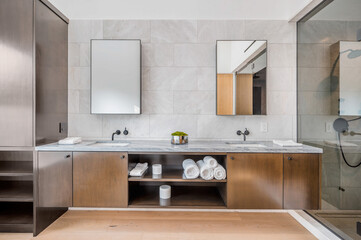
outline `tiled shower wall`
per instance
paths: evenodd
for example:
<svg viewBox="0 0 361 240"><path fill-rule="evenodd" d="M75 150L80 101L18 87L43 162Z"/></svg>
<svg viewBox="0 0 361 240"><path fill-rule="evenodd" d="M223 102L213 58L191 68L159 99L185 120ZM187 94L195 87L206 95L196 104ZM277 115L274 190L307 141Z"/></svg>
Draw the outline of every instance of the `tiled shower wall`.
<svg viewBox="0 0 361 240"><path fill-rule="evenodd" d="M361 21L319 21L311 20L299 25L298 36L299 43L298 49L298 136L300 141L307 141L316 142L315 146L319 147L323 147L324 151L322 162L322 198L329 203L340 209L361 209L361 167L355 168L348 167L344 162L338 147L325 144L323 140L337 141L337 136L332 127L333 121L340 116L331 114L331 87L330 74L332 65L330 53L330 46L335 43L341 40L346 41L356 41L357 32L361 27ZM361 145L354 147L344 147L347 160L352 164L358 163L361 159ZM350 129L360 133L361 125L361 121L350 122ZM351 141L355 140L360 142L361 136L341 136L342 140ZM326 124L331 124L331 131L327 132ZM339 190L339 185L346 190L343 192Z"/></svg>
<svg viewBox="0 0 361 240"><path fill-rule="evenodd" d="M249 139L255 140L288 139L296 139L296 25L287 21L239 20L101 20L71 20L69 26L69 136L81 136L87 138L110 138L112 132L118 129L123 130L126 126L130 133L127 137L121 135L117 139L168 139L171 132L178 130L187 132L191 139L239 139L235 131L248 127L251 133ZM142 39L142 115L90 115L90 69L89 65L90 39ZM215 52L216 40L268 40L267 95L267 116L216 116L216 78L215 69L216 57ZM264 133L260 131L261 123L268 123L268 131Z"/></svg>
<svg viewBox="0 0 361 240"><path fill-rule="evenodd" d="M336 134L332 127L332 123L339 116L331 114L331 87L330 74L333 63L331 60L330 49L331 45L341 40L346 41L356 41L357 32L361 27L361 21L332 21L312 20L299 24L298 36L299 40L298 49L298 123L298 137L300 141L315 140L336 140ZM361 129L361 121L350 122L352 128ZM327 131L326 124L331 124L331 131ZM346 139L355 139L355 137L346 137Z"/></svg>

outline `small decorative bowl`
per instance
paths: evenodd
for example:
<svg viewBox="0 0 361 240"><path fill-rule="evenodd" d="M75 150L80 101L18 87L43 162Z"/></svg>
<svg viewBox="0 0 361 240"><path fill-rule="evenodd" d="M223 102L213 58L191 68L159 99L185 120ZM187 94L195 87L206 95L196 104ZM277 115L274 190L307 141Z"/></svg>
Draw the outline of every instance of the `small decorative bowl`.
<svg viewBox="0 0 361 240"><path fill-rule="evenodd" d="M171 143L176 145L187 144L188 142L188 136L171 136Z"/></svg>

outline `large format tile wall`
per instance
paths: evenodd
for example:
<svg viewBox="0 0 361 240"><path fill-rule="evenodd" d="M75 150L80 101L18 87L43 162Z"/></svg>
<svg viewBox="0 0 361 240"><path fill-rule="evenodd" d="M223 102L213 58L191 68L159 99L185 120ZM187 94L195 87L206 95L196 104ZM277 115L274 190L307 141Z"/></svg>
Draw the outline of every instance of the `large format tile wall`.
<svg viewBox="0 0 361 240"><path fill-rule="evenodd" d="M257 140L286 139L296 139L296 25L287 21L239 20L95 20L71 20L69 26L69 135L90 138L110 138L112 132L118 129L123 130L126 126L130 133L127 137L122 135L117 139L168 139L172 131L180 130L189 133L191 139L241 139L235 134L238 129L242 130L247 127L251 132L249 139ZM141 39L143 66L142 115L91 115L89 106L90 96L90 78L89 57L90 39ZM216 84L215 66L216 62L216 40L254 40L268 40L267 99L267 116L216 116L216 92L215 88ZM268 123L268 132L264 133L260 131L261 123Z"/></svg>
<svg viewBox="0 0 361 240"><path fill-rule="evenodd" d="M333 121L339 116L331 114L331 90L332 88L330 78L331 69L334 62L331 61L331 45L341 40L346 41L356 41L357 37L357 32L361 27L361 22L357 21L330 21L314 20L299 24L298 35L298 137L300 141L315 140L336 140L336 134L332 127ZM357 129L361 128L361 121L351 122L351 128ZM327 131L327 125L331 125L331 131ZM347 137L344 139L355 139L355 137Z"/></svg>
<svg viewBox="0 0 361 240"><path fill-rule="evenodd" d="M361 22L357 21L317 21L313 20L300 24L298 30L298 126L298 136L300 141L317 141L324 149L322 169L322 198L336 207L342 209L361 209L361 171L361 167L357 168L350 168L344 163L339 148L325 145L323 140L337 140L337 136L332 127L332 122L340 116L331 114L331 86L330 75L332 63L330 53L330 46L340 40L349 41L356 41L357 32L361 27ZM350 163L355 164L361 160L361 146L345 148L346 156ZM361 127L361 121L350 122L350 129L356 131L360 131ZM361 140L360 136L342 136L342 140ZM331 131L327 132L326 124L331 125ZM339 190L339 185L346 190L343 192Z"/></svg>

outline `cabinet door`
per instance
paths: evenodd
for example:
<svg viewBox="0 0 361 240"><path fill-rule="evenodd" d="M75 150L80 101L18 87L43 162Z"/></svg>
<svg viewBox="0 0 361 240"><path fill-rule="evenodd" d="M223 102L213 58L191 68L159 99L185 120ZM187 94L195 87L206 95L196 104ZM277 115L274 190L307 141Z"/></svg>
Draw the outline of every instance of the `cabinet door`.
<svg viewBox="0 0 361 240"><path fill-rule="evenodd" d="M59 123L68 123L68 24L49 8L44 1L38 0L35 3L35 19L36 69L36 120L36 139L41 139L46 142L61 139L67 137L67 127Z"/></svg>
<svg viewBox="0 0 361 240"><path fill-rule="evenodd" d="M320 205L320 156L317 154L284 154L284 209L319 209Z"/></svg>
<svg viewBox="0 0 361 240"><path fill-rule="evenodd" d="M78 207L127 207L128 201L128 162L127 153L113 152L79 152L74 153L73 166L73 206Z"/></svg>
<svg viewBox="0 0 361 240"><path fill-rule="evenodd" d="M38 160L38 195L39 207L68 207L72 206L72 152L39 152L37 162Z"/></svg>
<svg viewBox="0 0 361 240"><path fill-rule="evenodd" d="M227 172L228 176L227 185L227 208L244 209L281 209L283 202L283 154L229 154L227 158Z"/></svg>
<svg viewBox="0 0 361 240"><path fill-rule="evenodd" d="M0 27L1 31L0 38L0 146L33 146L33 74L33 22L33 1L21 0L23 1L5 0L0 0Z"/></svg>

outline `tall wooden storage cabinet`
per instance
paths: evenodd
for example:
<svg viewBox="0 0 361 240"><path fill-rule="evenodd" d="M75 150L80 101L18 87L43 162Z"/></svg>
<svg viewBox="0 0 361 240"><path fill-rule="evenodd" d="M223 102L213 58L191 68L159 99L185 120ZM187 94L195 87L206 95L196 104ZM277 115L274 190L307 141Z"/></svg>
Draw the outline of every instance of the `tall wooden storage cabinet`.
<svg viewBox="0 0 361 240"><path fill-rule="evenodd" d="M11 232L33 232L33 204L36 200L33 193L37 190L34 184L33 166L36 162L34 160L34 147L39 144L52 142L67 136L67 104L68 47L68 19L46 0L0 0L0 7L0 231Z"/></svg>

